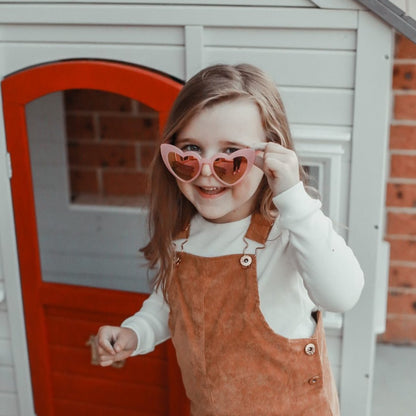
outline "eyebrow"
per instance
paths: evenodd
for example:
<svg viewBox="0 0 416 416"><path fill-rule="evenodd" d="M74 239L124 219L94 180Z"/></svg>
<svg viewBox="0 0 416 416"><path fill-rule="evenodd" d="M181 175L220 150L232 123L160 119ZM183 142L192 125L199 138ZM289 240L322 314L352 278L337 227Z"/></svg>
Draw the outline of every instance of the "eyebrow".
<svg viewBox="0 0 416 416"><path fill-rule="evenodd" d="M229 146L234 146L239 147L246 148L250 147L250 145L241 143L240 142L225 140L220 140L218 143L220 147ZM202 143L196 138L189 137L185 137L183 138L177 138L175 142L175 145L185 143L185 142L194 143L199 145Z"/></svg>

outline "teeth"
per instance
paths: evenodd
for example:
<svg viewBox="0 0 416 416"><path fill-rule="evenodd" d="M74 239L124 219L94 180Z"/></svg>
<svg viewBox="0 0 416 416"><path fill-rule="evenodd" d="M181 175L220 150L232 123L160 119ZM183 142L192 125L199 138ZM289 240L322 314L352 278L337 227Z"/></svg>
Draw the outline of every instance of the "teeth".
<svg viewBox="0 0 416 416"><path fill-rule="evenodd" d="M212 195L221 193L224 189L223 187L217 187L211 186L213 187L200 187L201 191L207 194L211 194Z"/></svg>

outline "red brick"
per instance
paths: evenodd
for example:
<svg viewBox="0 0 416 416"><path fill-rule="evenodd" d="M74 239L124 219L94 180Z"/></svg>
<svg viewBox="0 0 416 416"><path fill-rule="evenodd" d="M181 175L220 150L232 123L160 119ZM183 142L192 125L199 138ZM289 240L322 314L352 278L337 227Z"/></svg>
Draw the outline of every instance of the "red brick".
<svg viewBox="0 0 416 416"><path fill-rule="evenodd" d="M386 205L390 207L416 207L416 184L397 184L387 183L387 194Z"/></svg>
<svg viewBox="0 0 416 416"><path fill-rule="evenodd" d="M411 126L395 125L390 127L390 149L416 149L416 126Z"/></svg>
<svg viewBox="0 0 416 416"><path fill-rule="evenodd" d="M389 276L389 286L393 288L407 288L416 289L416 267L395 266L391 266Z"/></svg>
<svg viewBox="0 0 416 416"><path fill-rule="evenodd" d="M416 156L412 155L393 154L391 158L390 175L393 178L416 178Z"/></svg>
<svg viewBox="0 0 416 416"><path fill-rule="evenodd" d="M412 94L407 95L395 95L394 104L394 118L397 120L416 120L416 95Z"/></svg>
<svg viewBox="0 0 416 416"><path fill-rule="evenodd" d="M68 111L119 111L125 113L131 111L132 107L131 98L112 93L98 90L78 89L76 90L69 90L65 91L65 106Z"/></svg>
<svg viewBox="0 0 416 416"><path fill-rule="evenodd" d="M99 193L99 188L97 174L97 170L79 170L71 169L70 174L70 181L71 193L72 197L81 193L86 194L95 194Z"/></svg>
<svg viewBox="0 0 416 416"><path fill-rule="evenodd" d="M138 172L124 172L108 170L103 172L103 180L104 194L108 196L112 195L123 196L145 195L147 193L148 177L146 174Z"/></svg>
<svg viewBox="0 0 416 416"><path fill-rule="evenodd" d="M401 59L416 59L416 44L409 40L409 39L402 35L397 35L396 40L396 45L395 54L396 58Z"/></svg>
<svg viewBox="0 0 416 416"><path fill-rule="evenodd" d="M389 212L388 215L388 222L387 233L391 235L399 234L404 235L416 235L416 214Z"/></svg>
<svg viewBox="0 0 416 416"><path fill-rule="evenodd" d="M147 167L148 169L152 161L156 151L157 151L156 146L152 145L141 145L140 148L140 159L141 167L146 169Z"/></svg>
<svg viewBox="0 0 416 416"><path fill-rule="evenodd" d="M416 63L414 64L395 64L393 72L393 89L400 90L409 90L416 89Z"/></svg>
<svg viewBox="0 0 416 416"><path fill-rule="evenodd" d="M390 259L393 260L412 261L416 261L416 241L387 238L390 243Z"/></svg>
<svg viewBox="0 0 416 416"><path fill-rule="evenodd" d="M384 342L399 344L416 344L416 320L414 316L409 317L387 317L386 324L386 332L381 336L381 340Z"/></svg>
<svg viewBox="0 0 416 416"><path fill-rule="evenodd" d="M70 139L83 140L88 139L92 140L95 136L94 126L93 119L92 115L68 115L66 118L66 128L67 138Z"/></svg>
<svg viewBox="0 0 416 416"><path fill-rule="evenodd" d="M139 117L128 117L104 116L100 118L100 137L103 139L119 140L121 139L125 140L144 141L157 141L159 134L158 118L146 117L147 118Z"/></svg>
<svg viewBox="0 0 416 416"><path fill-rule="evenodd" d="M403 290L397 289L393 291L389 290L388 303L387 308L389 314L414 315L416 319L416 293L408 293Z"/></svg>
<svg viewBox="0 0 416 416"><path fill-rule="evenodd" d="M136 167L135 146L117 145L108 145L101 143L92 144L88 143L71 143L68 147L69 162L72 167L78 166L85 167Z"/></svg>

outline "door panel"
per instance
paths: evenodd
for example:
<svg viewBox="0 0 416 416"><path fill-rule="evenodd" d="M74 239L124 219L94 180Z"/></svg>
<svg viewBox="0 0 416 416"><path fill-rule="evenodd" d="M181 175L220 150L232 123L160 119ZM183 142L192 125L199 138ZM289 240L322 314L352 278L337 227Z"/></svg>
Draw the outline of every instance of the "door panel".
<svg viewBox="0 0 416 416"><path fill-rule="evenodd" d="M40 416L84 414L117 415L187 415L189 411L171 342L158 346L154 352L145 356L132 358L119 368L102 368L91 364L90 338L103 323L118 325L124 318L137 310L147 295L135 293L144 290L138 277L141 270L138 263L137 250L145 240L143 211L131 209L78 208L71 205L69 196L67 162L63 142L63 123L59 119L59 92L68 89L92 89L112 92L140 101L157 112L161 127L165 121L170 107L182 85L167 77L133 66L110 62L80 60L55 63L29 69L7 77L2 83L3 100L7 145L13 169L11 183L29 356L36 413ZM29 150L28 129L37 131L39 142L33 141ZM52 100L55 111L47 112L45 102Z"/></svg>
<svg viewBox="0 0 416 416"><path fill-rule="evenodd" d="M128 415L187 415L188 405L178 373L174 349L169 341L160 345L150 354L129 359L119 366L103 368L92 362L93 355L89 343L90 337L95 334L98 327L104 324L117 325L124 317L133 313L148 295L119 291L49 283L42 287L41 296L45 319L47 346L45 353L51 365L52 403L55 414L60 416L73 415L72 410L77 408L78 414L86 414L92 409L99 414L106 415L109 411L124 412ZM169 383L170 376L177 380L176 384Z"/></svg>

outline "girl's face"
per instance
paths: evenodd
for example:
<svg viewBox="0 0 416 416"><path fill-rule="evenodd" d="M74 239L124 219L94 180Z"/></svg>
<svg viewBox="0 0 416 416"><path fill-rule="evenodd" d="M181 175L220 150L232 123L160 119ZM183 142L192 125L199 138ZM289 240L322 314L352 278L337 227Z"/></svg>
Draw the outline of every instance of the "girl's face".
<svg viewBox="0 0 416 416"><path fill-rule="evenodd" d="M244 98L234 100L216 104L203 110L189 121L178 134L175 145L184 151L196 151L204 158L209 158L218 153L231 153L237 150L252 146L257 143L266 141L259 111L255 103ZM193 182L185 183L178 180L177 185L184 195L204 218L213 222L230 222L242 219L250 215L254 208L256 200L256 193L263 176L263 171L254 165L243 180L235 186L225 186L214 177L209 166L204 164L200 174Z"/></svg>

